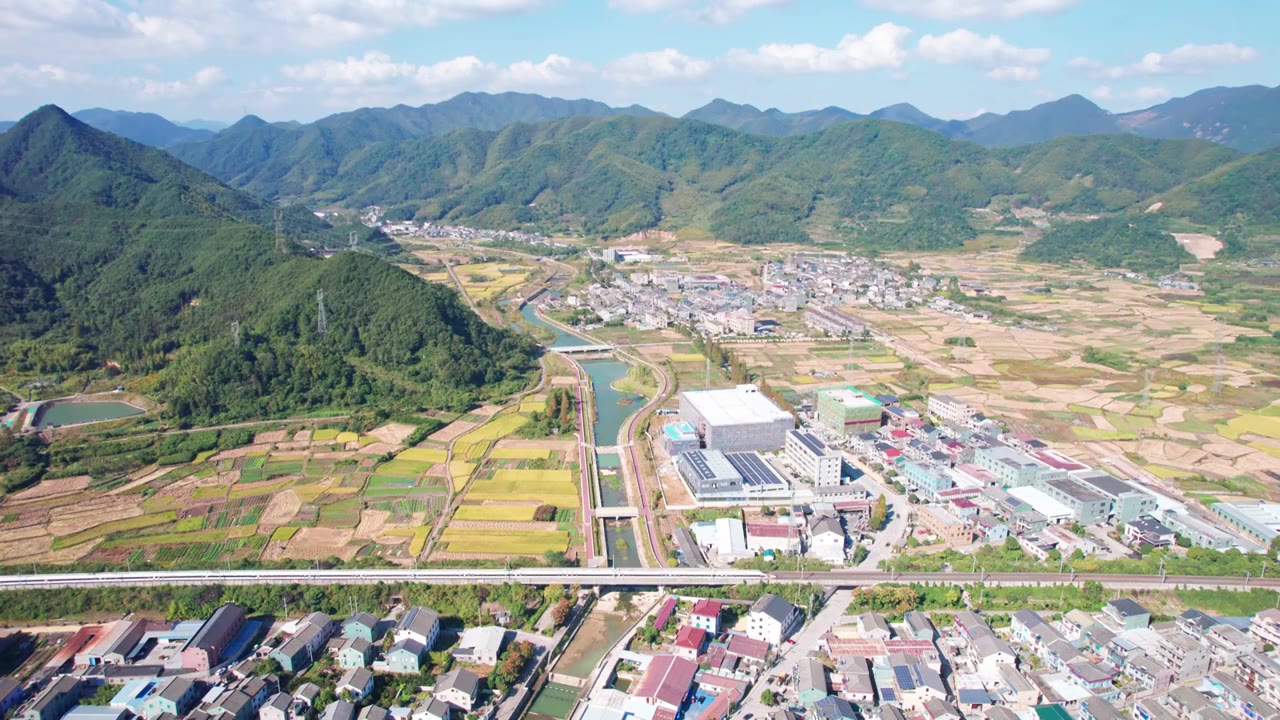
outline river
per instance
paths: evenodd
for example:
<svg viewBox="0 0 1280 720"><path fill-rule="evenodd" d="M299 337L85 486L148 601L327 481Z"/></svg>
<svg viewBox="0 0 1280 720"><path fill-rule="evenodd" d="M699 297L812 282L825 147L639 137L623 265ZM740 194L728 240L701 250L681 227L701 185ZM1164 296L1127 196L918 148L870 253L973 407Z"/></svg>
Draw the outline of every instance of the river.
<svg viewBox="0 0 1280 720"><path fill-rule="evenodd" d="M627 418L644 405L645 401L643 397L619 391L612 387L613 383L626 376L629 367L627 363L612 359L578 361L591 379L597 416L593 423L593 436L597 445L609 447L620 443L619 434ZM633 525L629 522L615 523L605 523L605 538L611 563L620 567L641 567ZM612 452L598 455L597 468L616 469L617 474L601 476L601 506L626 506L628 500L621 481L620 458ZM594 343L547 323L536 315L534 303L527 303L521 309L521 315L529 323L554 333L555 338L550 348L562 348Z"/></svg>

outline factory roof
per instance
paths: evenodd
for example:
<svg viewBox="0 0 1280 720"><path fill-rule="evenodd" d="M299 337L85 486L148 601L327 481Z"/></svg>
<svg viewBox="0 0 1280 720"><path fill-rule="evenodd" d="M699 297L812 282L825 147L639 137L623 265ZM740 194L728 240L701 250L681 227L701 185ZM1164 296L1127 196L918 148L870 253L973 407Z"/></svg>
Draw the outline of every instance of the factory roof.
<svg viewBox="0 0 1280 720"><path fill-rule="evenodd" d="M710 480L724 478L742 478L741 474L729 460L724 453L718 450L692 450L681 454L680 458L697 476L701 480Z"/></svg>
<svg viewBox="0 0 1280 720"><path fill-rule="evenodd" d="M1104 472L1093 470L1085 472L1072 473L1071 477L1102 494L1113 497L1117 497L1121 494L1140 491L1131 484Z"/></svg>
<svg viewBox="0 0 1280 720"><path fill-rule="evenodd" d="M1078 481L1068 478L1045 480L1045 484L1072 498L1078 502L1086 503L1104 501L1109 499Z"/></svg>
<svg viewBox="0 0 1280 720"><path fill-rule="evenodd" d="M775 470L767 464L757 452L738 452L725 454L725 458L733 469L742 477L744 485L750 487L759 487L782 486L786 484Z"/></svg>
<svg viewBox="0 0 1280 720"><path fill-rule="evenodd" d="M677 422L669 423L663 427L663 432L669 437L674 440L697 438L697 434L695 428L688 421L681 421Z"/></svg>
<svg viewBox="0 0 1280 720"><path fill-rule="evenodd" d="M1069 518L1073 515L1071 509L1064 504L1038 488L1030 486L1009 488L1008 493L1014 497L1027 503L1035 510L1051 521L1060 518Z"/></svg>
<svg viewBox="0 0 1280 720"><path fill-rule="evenodd" d="M815 455L820 456L831 454L826 444L814 434L799 430L790 430L789 435L793 437Z"/></svg>
<svg viewBox="0 0 1280 720"><path fill-rule="evenodd" d="M763 395L755 385L740 385L730 389L721 389L683 392L682 396L695 408L705 422L714 425L729 425L747 423L765 423L783 419L792 420L791 414L783 410Z"/></svg>

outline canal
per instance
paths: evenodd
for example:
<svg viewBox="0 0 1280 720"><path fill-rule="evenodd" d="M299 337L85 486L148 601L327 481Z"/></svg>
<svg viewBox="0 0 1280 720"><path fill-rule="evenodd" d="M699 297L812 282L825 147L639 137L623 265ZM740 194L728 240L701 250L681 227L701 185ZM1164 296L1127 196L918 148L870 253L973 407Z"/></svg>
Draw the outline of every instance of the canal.
<svg viewBox="0 0 1280 720"><path fill-rule="evenodd" d="M619 391L613 387L613 383L625 377L629 368L627 363L612 359L578 361L591 379L596 415L593 424L593 436L597 445L609 447L620 443L619 434L627 418L645 404L644 397ZM605 522L605 539L611 564L620 567L641 567L634 528L631 522ZM598 456L597 467L607 473L601 475L601 506L624 506L628 504L625 489L622 485L621 458L615 454L607 453ZM556 334L551 348L564 348L593 343L545 322L537 316L534 303L527 303L520 310L525 321Z"/></svg>

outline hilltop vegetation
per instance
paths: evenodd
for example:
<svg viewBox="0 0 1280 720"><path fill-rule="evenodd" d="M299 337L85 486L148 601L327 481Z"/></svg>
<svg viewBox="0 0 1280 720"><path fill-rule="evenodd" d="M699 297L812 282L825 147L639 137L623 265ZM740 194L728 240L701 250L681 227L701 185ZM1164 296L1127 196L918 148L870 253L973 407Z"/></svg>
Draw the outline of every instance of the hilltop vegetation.
<svg viewBox="0 0 1280 720"><path fill-rule="evenodd" d="M51 106L33 113L0 138L0 328L0 367L17 375L71 373L117 363L126 377L148 376L144 391L167 403L166 414L183 423L226 421L319 408L370 405L383 408L464 407L476 399L516 389L533 367L533 346L527 339L487 326L444 287L420 282L404 271L364 253L343 253L327 261L306 256L296 244L282 256L264 225L270 223L273 208L157 151L90 128ZM318 333L316 291L324 290L329 333ZM294 210L300 228L317 221L302 208ZM229 327L234 320L241 324L240 343L235 345Z"/></svg>
<svg viewBox="0 0 1280 720"><path fill-rule="evenodd" d="M515 124L494 132L463 130L441 137L370 146L343 160L339 170L310 193L317 202L401 207L421 220L503 227L528 226L615 236L653 227L672 229L699 227L720 238L739 243L806 242L815 232L869 247L939 249L957 247L976 235L967 211L999 201L1073 212L1115 212L1192 180L1238 157L1234 151L1208 143L1158 141L1129 136L1067 137L1025 148L992 150L899 123L875 120L850 121L820 132L781 138L752 135L700 122L657 117L578 117L535 125ZM285 178L266 191L274 196L309 191Z"/></svg>
<svg viewBox="0 0 1280 720"><path fill-rule="evenodd" d="M1126 268L1150 274L1163 274L1175 271L1181 262L1194 262L1195 258L1178 244L1174 237L1163 230L1158 219L1148 216L1127 217L1119 216L1088 222L1071 222L1058 225L1024 250L1022 256L1028 259L1044 262L1067 263L1083 260L1105 267Z"/></svg>

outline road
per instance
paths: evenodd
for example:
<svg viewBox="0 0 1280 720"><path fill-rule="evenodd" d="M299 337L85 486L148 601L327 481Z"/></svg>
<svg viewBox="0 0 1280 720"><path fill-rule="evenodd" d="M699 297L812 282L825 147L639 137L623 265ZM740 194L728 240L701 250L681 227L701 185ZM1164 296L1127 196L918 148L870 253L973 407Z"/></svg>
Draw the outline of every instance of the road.
<svg viewBox="0 0 1280 720"><path fill-rule="evenodd" d="M898 493L881 477L865 465L851 453L844 454L846 460L863 471L864 475L860 483L874 494L878 492L886 497L889 515L889 521L884 529L875 534L873 544L867 557L856 569L866 571L878 569L880 562L896 554L896 549L905 539L909 524L910 505L906 496Z"/></svg>
<svg viewBox="0 0 1280 720"><path fill-rule="evenodd" d="M462 584L498 584L510 581L529 585L578 584L585 586L648 587L711 585L719 586L768 582L807 582L838 589L876 585L890 582L965 585L981 582L993 586L1032 586L1095 581L1114 589L1158 589L1162 588L1215 589L1280 588L1280 578L1216 577L1102 574L1098 573L985 573L951 572L943 573L842 570L827 572L784 572L764 573L755 571L688 568L539 568L482 570L455 568L438 570L390 569L366 570L247 570L161 571L111 573L79 573L0 576L0 590L183 585L352 584L403 583Z"/></svg>
<svg viewBox="0 0 1280 720"><path fill-rule="evenodd" d="M772 709L761 703L761 696L764 690L771 687L766 679L771 675L781 673L792 674L792 667L810 651L817 649L820 638L831 630L841 618L851 601L851 590L841 590L834 593L820 611L793 637L794 643L785 646L772 671L765 674L753 686L747 697L742 702L737 717L744 717L748 714L761 718L768 717Z"/></svg>

